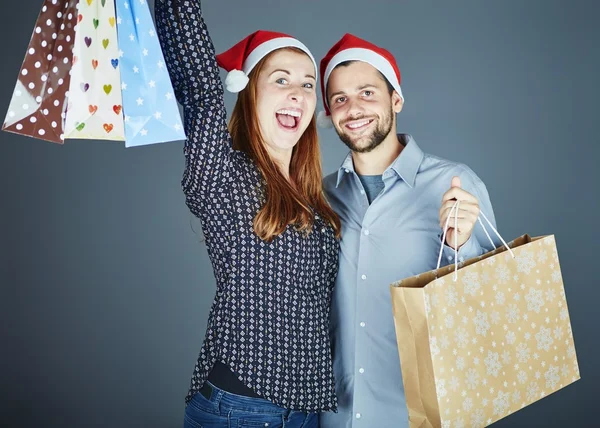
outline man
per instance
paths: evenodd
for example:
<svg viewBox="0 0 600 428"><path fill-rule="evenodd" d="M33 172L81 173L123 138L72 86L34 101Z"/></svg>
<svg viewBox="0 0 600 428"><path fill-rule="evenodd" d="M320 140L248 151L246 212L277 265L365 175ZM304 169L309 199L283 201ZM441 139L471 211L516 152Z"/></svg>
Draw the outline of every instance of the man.
<svg viewBox="0 0 600 428"><path fill-rule="evenodd" d="M475 227L480 209L495 226L493 211L485 185L467 166L425 154L410 135L396 135L396 114L402 110L404 100L400 86L400 72L392 55L387 51L347 33L329 52L321 62L321 84L325 109L319 120L330 120L339 136L351 151L339 170L325 178L324 185L329 201L342 220L342 234L339 271L335 288L331 317L336 385L340 412L320 415L323 428L353 427L386 428L408 427L408 416L398 353L389 286L392 282L436 268L439 253L443 245L443 265L463 261L493 249L481 226ZM459 200L458 213L448 217L455 202ZM443 243L442 229L448 219L449 227Z"/></svg>

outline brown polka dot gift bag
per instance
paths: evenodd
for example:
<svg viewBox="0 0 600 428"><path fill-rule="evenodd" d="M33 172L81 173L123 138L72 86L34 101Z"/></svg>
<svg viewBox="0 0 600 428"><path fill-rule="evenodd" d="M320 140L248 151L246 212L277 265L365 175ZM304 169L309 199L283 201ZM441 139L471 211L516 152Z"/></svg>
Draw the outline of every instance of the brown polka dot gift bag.
<svg viewBox="0 0 600 428"><path fill-rule="evenodd" d="M410 427L485 427L577 381L580 375L556 244L554 235L534 237L525 234L507 244L498 234L504 245L479 257L444 267L437 269L404 279L391 285L392 304Z"/></svg>
<svg viewBox="0 0 600 428"><path fill-rule="evenodd" d="M148 5L146 0L44 0L13 94L2 129L8 131L61 144L66 139L83 139L125 141L126 147L137 146L185 139L181 118Z"/></svg>
<svg viewBox="0 0 600 428"><path fill-rule="evenodd" d="M78 16L76 7L79 0L45 0L35 26L18 78L2 129L56 143L64 143L64 120L67 107L67 98L66 94L69 89L71 79L69 73L73 59L72 53Z"/></svg>

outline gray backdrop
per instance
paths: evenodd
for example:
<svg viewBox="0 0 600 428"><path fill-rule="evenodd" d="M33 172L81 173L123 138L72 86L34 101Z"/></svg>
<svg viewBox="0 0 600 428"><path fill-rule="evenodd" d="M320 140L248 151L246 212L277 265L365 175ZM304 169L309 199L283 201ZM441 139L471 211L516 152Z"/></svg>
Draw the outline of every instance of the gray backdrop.
<svg viewBox="0 0 600 428"><path fill-rule="evenodd" d="M127 149L118 142L70 141L64 147L12 134L0 133L1 222L0 367L0 425L12 427L54 426L69 427L176 427L182 424L183 400L203 337L215 283L206 252L198 233L199 225L187 210L179 185L183 164L182 142ZM259 28L289 32L304 41L319 59L347 30L388 48L398 57L406 105L399 117L399 131L411 133L425 151L468 164L487 184L501 232L507 239L523 234L556 234L582 380L497 423L497 426L591 426L600 378L598 333L599 291L594 263L598 261L598 186L600 178L596 165L600 152L597 125L600 67L599 4L593 1L369 1L346 0L324 1L213 0L204 2L205 17L219 52ZM3 118L42 1L38 0L2 1L0 114ZM347 151L331 130L321 133L324 170L334 171ZM229 110L234 97L227 95Z"/></svg>

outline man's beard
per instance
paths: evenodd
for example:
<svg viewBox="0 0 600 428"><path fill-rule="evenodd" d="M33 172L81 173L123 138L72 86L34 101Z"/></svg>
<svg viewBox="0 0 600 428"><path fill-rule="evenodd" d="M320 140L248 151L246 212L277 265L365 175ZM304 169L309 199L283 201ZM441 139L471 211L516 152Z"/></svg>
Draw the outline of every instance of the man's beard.
<svg viewBox="0 0 600 428"><path fill-rule="evenodd" d="M393 111L390 107L389 113L379 123L370 136L363 136L359 138L368 138L368 143L362 147L358 147L353 141L349 135L344 132L341 133L336 127L336 131L339 137L346 146L352 151L356 153L369 153L381 144L390 133L392 131L393 117Z"/></svg>

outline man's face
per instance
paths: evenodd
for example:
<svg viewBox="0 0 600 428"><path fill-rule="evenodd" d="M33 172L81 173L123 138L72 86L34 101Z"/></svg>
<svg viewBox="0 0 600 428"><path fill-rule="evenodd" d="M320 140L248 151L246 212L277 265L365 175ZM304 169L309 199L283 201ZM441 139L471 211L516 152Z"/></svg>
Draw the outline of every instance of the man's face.
<svg viewBox="0 0 600 428"><path fill-rule="evenodd" d="M332 121L340 139L354 152L363 153L370 152L382 143L392 130L395 124L394 117L402 108L402 99L395 91L390 95L386 81L376 68L362 61L355 61L348 65L341 65L336 67L331 74L328 81L328 98Z"/></svg>

